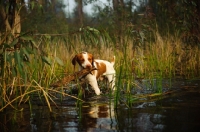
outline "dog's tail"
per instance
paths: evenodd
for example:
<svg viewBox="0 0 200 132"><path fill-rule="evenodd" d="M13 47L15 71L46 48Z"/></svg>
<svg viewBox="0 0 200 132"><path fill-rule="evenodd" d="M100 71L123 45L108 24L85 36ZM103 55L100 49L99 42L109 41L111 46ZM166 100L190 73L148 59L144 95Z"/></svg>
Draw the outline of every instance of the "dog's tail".
<svg viewBox="0 0 200 132"><path fill-rule="evenodd" d="M114 65L115 63L115 57L114 55L111 61L111 64Z"/></svg>

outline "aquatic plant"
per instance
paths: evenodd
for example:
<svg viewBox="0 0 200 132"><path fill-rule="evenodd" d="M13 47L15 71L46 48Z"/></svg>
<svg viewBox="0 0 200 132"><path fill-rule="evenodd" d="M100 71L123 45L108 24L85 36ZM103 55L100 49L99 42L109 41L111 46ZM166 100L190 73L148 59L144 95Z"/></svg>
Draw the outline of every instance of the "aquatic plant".
<svg viewBox="0 0 200 132"><path fill-rule="evenodd" d="M2 108L9 106L16 108L13 104L31 101L35 94L37 94L39 99L44 99L51 110L50 102L53 102L53 98L55 97L52 92L58 93L62 95L69 96L62 88L58 90L50 88L50 84L74 72L74 67L71 64L71 58L78 52L86 50L94 54L95 58L110 60L115 54L116 58L115 68L117 72L116 77L116 91L114 92L115 106L121 101L121 93L125 93L127 100L126 104L131 105L131 101L137 99L133 97L134 91L139 86L134 82L139 79L146 79L150 80L149 88L155 88L156 93L162 93L162 80L165 78L172 78L177 76L187 78L199 77L199 68L200 54L198 46L185 45L177 36L166 36L165 38L161 37L157 31L152 31L151 35L155 38L146 42L142 36L138 39L142 39L140 44L136 44L135 37L133 33L129 31L120 44L117 41L115 37L110 35L105 31L99 31L89 27L81 29L78 33L69 35L57 35L59 36L45 34L27 35L22 35L9 43L2 41L1 46L1 55L0 82L1 80L0 91L1 96L0 103Z"/></svg>

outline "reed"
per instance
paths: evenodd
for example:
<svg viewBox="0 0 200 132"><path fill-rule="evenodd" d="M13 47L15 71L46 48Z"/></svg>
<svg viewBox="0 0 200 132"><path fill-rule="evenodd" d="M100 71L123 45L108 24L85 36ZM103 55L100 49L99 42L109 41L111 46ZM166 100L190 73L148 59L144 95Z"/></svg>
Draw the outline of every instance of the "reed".
<svg viewBox="0 0 200 132"><path fill-rule="evenodd" d="M154 41L152 40L145 42L141 45L136 45L130 33L124 37L123 41L120 46L114 37L109 36L108 32L100 32L97 30L87 27L86 29L82 29L82 32L78 34L74 34L70 36L48 36L50 35L36 36L36 40L31 37L23 37L23 42L20 49L7 50L17 43L15 41L10 44L0 44L8 47L3 49L1 61L0 78L1 83L0 88L0 95L1 93L0 104L1 108L0 111L9 106L18 109L12 104L16 103L20 104L23 102L30 102L34 95L38 95L40 99L45 101L51 111L51 103L54 103L53 99L56 97L52 93L58 93L64 96L72 96L65 93L64 90L58 90L50 88L50 84L75 71L71 63L71 59L77 52L84 51L91 52L97 58L109 60L115 55L116 59L115 68L117 72L116 77L116 90L113 96L115 100L115 108L123 98L121 94L123 91L127 100L126 102L128 106L131 106L132 102L137 99L133 96L133 91L139 86L134 82L138 79L146 79L150 80L152 88L156 88L155 92L162 93L162 80L166 78L172 78L179 76L186 78L190 78L199 77L199 72L200 52L198 46L192 46L184 44L178 37L170 36L162 38L157 31L154 34ZM73 97L80 100L82 95L79 97Z"/></svg>

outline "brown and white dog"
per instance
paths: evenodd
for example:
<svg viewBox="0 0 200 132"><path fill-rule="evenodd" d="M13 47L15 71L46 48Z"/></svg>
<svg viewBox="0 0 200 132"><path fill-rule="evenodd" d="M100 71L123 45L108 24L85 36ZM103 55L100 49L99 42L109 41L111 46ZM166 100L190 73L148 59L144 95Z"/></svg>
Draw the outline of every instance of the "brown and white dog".
<svg viewBox="0 0 200 132"><path fill-rule="evenodd" d="M108 80L111 85L111 87L114 91L115 87L115 70L113 66L114 66L115 60L115 56L114 56L112 61L111 62L104 60L94 59L93 55L89 53L85 52L82 52L78 54L72 59L72 63L74 66L75 68L76 61L79 65L79 71L85 68L90 68L88 69L95 67L97 70L92 71L92 73L87 75L86 76L85 78L95 91L96 95L100 95L100 90L98 86L97 80L102 76L106 76Z"/></svg>

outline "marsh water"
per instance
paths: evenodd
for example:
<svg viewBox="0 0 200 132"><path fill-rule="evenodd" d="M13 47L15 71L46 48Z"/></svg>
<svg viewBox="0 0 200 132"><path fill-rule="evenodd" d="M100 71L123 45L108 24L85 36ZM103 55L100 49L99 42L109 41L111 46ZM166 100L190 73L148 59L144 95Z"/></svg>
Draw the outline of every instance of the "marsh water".
<svg viewBox="0 0 200 132"><path fill-rule="evenodd" d="M131 92L140 95L153 95L151 96L144 96L132 102L131 107L126 104L126 99L124 99L122 95L116 109L114 106L114 99L104 95L86 98L84 102L76 106L77 102L75 99L69 97L63 98L62 103L58 103L58 106L52 106L52 112L50 112L47 106L37 103L33 104L30 111L29 105L25 104L20 106L24 110L19 111L11 109L7 109L0 113L0 131L4 132L102 132L110 131L115 132L115 131L126 132L158 132L162 131L167 132L194 132L199 131L200 127L200 80L177 80L163 82L163 95L155 97L152 90L148 88L148 85L143 85L145 80L139 84L141 87Z"/></svg>

